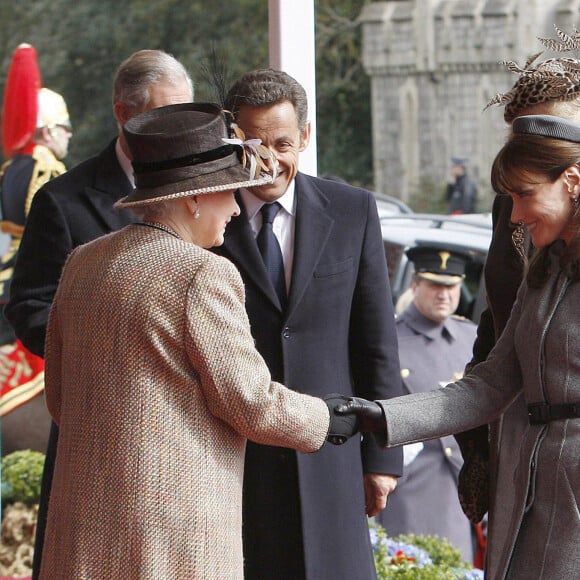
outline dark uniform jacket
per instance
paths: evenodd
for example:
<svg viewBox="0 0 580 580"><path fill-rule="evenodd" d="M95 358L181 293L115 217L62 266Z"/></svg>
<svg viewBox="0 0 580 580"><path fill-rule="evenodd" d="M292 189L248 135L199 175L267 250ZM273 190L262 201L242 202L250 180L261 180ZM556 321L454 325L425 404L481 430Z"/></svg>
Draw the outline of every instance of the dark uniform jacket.
<svg viewBox="0 0 580 580"><path fill-rule="evenodd" d="M449 203L448 213L473 213L475 209L477 197L477 187L474 181L466 174L458 176L455 183L447 185L446 194L446 198Z"/></svg>
<svg viewBox="0 0 580 580"><path fill-rule="evenodd" d="M246 306L258 350L262 353L275 379L296 390L319 396L332 392L377 399L383 392L389 397L401 394L400 378L393 310L383 245L374 197L368 191L298 173L295 181L296 209L294 263L287 307L284 313L269 279L245 212L229 224L224 245L216 250L232 260L240 271L246 287ZM372 444L363 444L355 437L341 447L325 446L320 452L310 456L283 449L249 444L246 459L244 507L244 545L247 579L305 577L312 580L367 580L375 576L364 503L363 471L400 475L402 468L402 453L385 454Z"/></svg>
<svg viewBox="0 0 580 580"><path fill-rule="evenodd" d="M112 208L114 202L131 191L131 184L120 166L115 153L114 141L97 156L86 161L51 181L38 191L33 201L21 243L12 283L10 300L5 310L5 314L26 347L39 356L43 356L45 335L49 312L63 266L70 252L77 246L92 240L104 234L121 228L135 220L127 210L120 211Z"/></svg>
<svg viewBox="0 0 580 580"><path fill-rule="evenodd" d="M18 450L29 449L45 453L50 423L44 399L44 361L32 353L18 341L13 328L4 315L0 313L0 345L6 345L0 361L1 391L0 403L2 456ZM0 178L1 230L10 236L9 246L0 261L0 308L3 310L9 299L11 282L25 224L33 198L37 191L50 180L64 173L67 167L55 156L54 151L43 145L35 144L29 154L17 153L0 168Z"/></svg>

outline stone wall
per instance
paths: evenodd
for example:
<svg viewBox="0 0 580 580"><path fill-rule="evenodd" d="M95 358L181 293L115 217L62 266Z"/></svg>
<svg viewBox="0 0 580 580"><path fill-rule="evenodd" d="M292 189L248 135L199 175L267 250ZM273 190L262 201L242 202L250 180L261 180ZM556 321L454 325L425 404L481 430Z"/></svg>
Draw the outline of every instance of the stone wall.
<svg viewBox="0 0 580 580"><path fill-rule="evenodd" d="M489 174L491 164L507 133L501 107L482 110L495 93L508 91L517 77L499 63L505 58L523 65L529 56L543 49L536 36L555 37L553 24L570 33L580 20L580 0L394 0L367 4L360 16L363 33L363 64L371 79L375 191L397 196L406 201L428 184L442 191L449 173L451 156L469 158L470 172L480 183L480 209L490 207Z"/></svg>

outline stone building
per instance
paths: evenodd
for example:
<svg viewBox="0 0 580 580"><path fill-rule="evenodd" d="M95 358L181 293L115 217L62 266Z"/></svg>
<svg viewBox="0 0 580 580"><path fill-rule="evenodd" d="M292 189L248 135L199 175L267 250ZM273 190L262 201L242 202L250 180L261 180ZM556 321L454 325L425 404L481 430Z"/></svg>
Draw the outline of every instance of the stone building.
<svg viewBox="0 0 580 580"><path fill-rule="evenodd" d="M506 127L501 106L482 110L495 93L508 91L517 77L499 63L506 58L523 66L529 56L543 50L537 36L555 38L554 24L569 33L580 20L580 0L392 0L367 4L360 16L363 33L363 64L371 80L375 190L408 200L424 187L442 191L449 174L451 157L469 158L470 172L480 184L480 209L487 209L491 203L489 176L491 164L506 135ZM541 59L554 55L546 53Z"/></svg>

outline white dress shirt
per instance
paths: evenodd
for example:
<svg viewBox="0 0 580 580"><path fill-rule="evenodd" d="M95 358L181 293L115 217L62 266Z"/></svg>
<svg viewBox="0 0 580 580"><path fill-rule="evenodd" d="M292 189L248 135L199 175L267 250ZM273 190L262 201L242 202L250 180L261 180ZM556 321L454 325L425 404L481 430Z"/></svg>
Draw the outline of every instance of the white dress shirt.
<svg viewBox="0 0 580 580"><path fill-rule="evenodd" d="M132 164L131 160L127 157L122 148L118 138L115 144L115 150L118 161L122 169L126 175L133 188L135 188L135 181Z"/></svg>
<svg viewBox="0 0 580 580"><path fill-rule="evenodd" d="M286 286L287 292L289 292L292 272L294 249L296 204L295 197L295 182L292 180L285 194L277 200L282 207L274 219L273 224L273 230L280 245L284 264ZM262 225L262 215L260 211L264 202L246 189L240 189L240 194L244 204L248 218L255 237L257 237Z"/></svg>

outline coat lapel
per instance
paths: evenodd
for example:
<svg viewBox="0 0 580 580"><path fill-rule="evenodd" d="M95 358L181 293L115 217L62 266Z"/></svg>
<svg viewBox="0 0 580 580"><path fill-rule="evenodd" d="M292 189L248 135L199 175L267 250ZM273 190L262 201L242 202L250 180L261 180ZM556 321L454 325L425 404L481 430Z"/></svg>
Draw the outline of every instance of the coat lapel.
<svg viewBox="0 0 580 580"><path fill-rule="evenodd" d="M233 219L228 226L223 246L224 250L233 260L244 276L252 281L277 308L281 310L281 304L269 278L246 213L245 207L238 193L236 195L236 200L241 210L240 216ZM218 248L217 253L223 253Z"/></svg>
<svg viewBox="0 0 580 580"><path fill-rule="evenodd" d="M298 173L296 177L296 221L293 269L287 311L289 317L300 301L311 279L316 266L320 259L331 231L334 221L328 214L327 209L329 202L326 196L303 174Z"/></svg>
<svg viewBox="0 0 580 580"><path fill-rule="evenodd" d="M120 229L126 225L135 221L133 214L127 210L120 210L112 207L117 200L131 192L132 186L119 163L115 151L115 139L99 156L93 187L86 187L82 193L87 203L94 208L108 229L112 231Z"/></svg>
<svg viewBox="0 0 580 580"><path fill-rule="evenodd" d="M299 303L312 277L315 268L319 261L333 225L334 221L327 213L328 199L320 190L303 175L298 173L296 177L296 221L293 269L286 313L286 319ZM252 281L277 308L281 309L280 302L270 281L240 197L236 193L238 205L241 209L241 215L229 223L223 249L234 261L244 276ZM218 248L217 253L223 253Z"/></svg>

